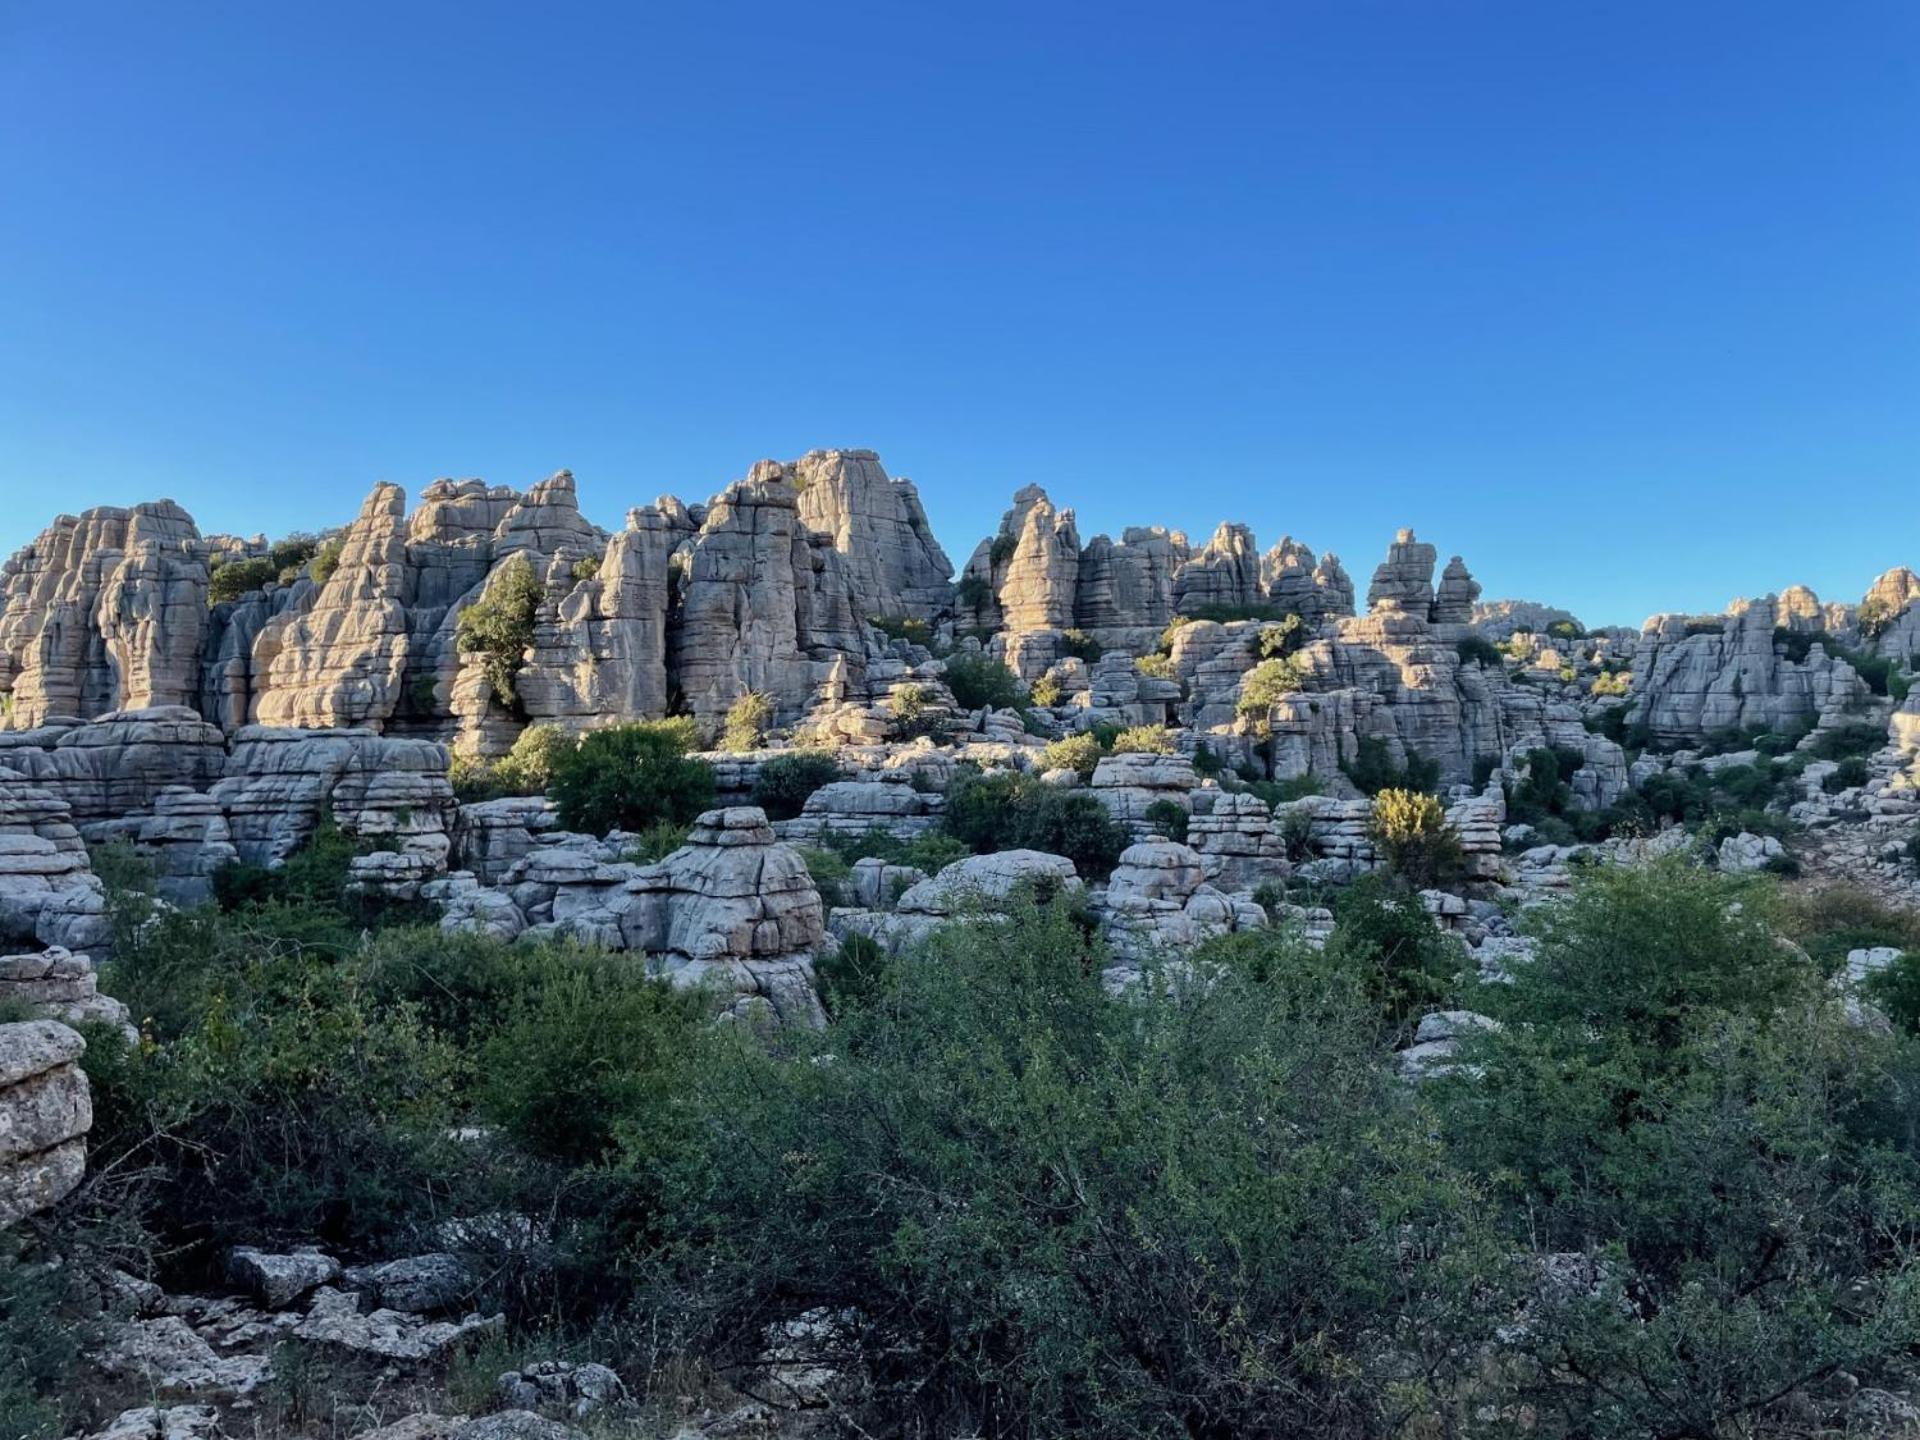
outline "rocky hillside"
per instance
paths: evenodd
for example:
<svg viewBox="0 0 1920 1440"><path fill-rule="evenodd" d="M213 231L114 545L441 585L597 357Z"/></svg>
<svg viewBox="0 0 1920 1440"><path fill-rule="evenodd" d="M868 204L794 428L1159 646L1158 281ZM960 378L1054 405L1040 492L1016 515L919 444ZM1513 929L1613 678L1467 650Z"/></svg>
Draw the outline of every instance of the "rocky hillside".
<svg viewBox="0 0 1920 1440"><path fill-rule="evenodd" d="M499 1436L818 1434L1869 1434L1919 1424L1920 1157L1909 1115L1920 1056L1920 576L1896 569L1849 605L1801 589L1602 631L1545 602L1485 601L1464 560L1400 531L1361 591L1338 557L1225 523L1202 545L1157 526L1081 539L1073 512L1029 486L955 574L912 487L859 450L759 465L704 505L662 497L610 535L585 521L566 473L519 492L471 481L375 490L344 529L278 538L207 536L171 501L59 517L0 571L0 1409L0 1437Z"/></svg>

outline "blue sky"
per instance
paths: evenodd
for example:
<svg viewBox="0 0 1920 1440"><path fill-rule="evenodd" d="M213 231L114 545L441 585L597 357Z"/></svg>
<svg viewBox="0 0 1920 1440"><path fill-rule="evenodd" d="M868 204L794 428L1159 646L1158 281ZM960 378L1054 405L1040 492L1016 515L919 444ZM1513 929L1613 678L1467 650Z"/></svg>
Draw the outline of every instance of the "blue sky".
<svg viewBox="0 0 1920 1440"><path fill-rule="evenodd" d="M171 495L210 529L278 532L345 521L378 478L417 489L441 474L523 485L565 465L602 525L662 491L703 499L762 456L864 444L916 481L956 563L1026 482L1077 508L1083 533L1163 521L1202 536L1224 517L1340 551L1361 583L1400 524L1469 559L1490 593L1566 602L1595 623L1721 603L1799 580L1853 599L1879 570L1920 554L1920 5L1871 3L1320 0L1253 5L883 4L0 4L0 550L12 551L57 511Z"/></svg>

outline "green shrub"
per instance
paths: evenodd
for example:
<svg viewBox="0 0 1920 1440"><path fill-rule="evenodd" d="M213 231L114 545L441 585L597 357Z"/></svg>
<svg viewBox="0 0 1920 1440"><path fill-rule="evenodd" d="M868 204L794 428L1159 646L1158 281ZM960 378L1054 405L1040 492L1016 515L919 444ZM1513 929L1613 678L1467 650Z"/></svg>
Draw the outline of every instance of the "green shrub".
<svg viewBox="0 0 1920 1440"><path fill-rule="evenodd" d="M97 1170L147 1168L139 1205L183 1263L208 1260L225 1245L309 1238L353 1246L394 1242L435 1207L455 1148L447 1136L456 1118L453 1055L406 1007L379 1007L338 945L312 943L299 907L263 907L230 917L212 909L166 916L135 944L118 947L111 973L116 991L135 997L148 1039L133 1048L106 1026L93 1029L85 1062L97 1099L90 1165Z"/></svg>
<svg viewBox="0 0 1920 1440"><path fill-rule="evenodd" d="M774 705L771 695L750 691L738 697L728 709L720 739L719 749L733 753L750 751L760 747L774 718Z"/></svg>
<svg viewBox="0 0 1920 1440"><path fill-rule="evenodd" d="M1254 649L1257 656L1263 659L1288 657L1295 653L1312 639L1311 633L1300 616L1296 614L1288 614L1279 622L1263 627L1258 634Z"/></svg>
<svg viewBox="0 0 1920 1440"><path fill-rule="evenodd" d="M506 757L493 761L455 754L448 774L457 798L466 803L510 796L529 796L543 794L551 783L556 762L577 744L576 736L554 724L534 724L522 730Z"/></svg>
<svg viewBox="0 0 1920 1440"><path fill-rule="evenodd" d="M337 571L344 548L344 535L337 535L321 543L308 569L308 573L317 584L324 585Z"/></svg>
<svg viewBox="0 0 1920 1440"><path fill-rule="evenodd" d="M1351 977L1390 1034L1405 1035L1423 1012L1442 1005L1451 993L1465 956L1412 895L1397 893L1377 876L1364 876L1336 896L1333 907L1336 923L1325 950L1326 965Z"/></svg>
<svg viewBox="0 0 1920 1440"><path fill-rule="evenodd" d="M212 572L208 589L208 604L215 605L236 601L276 580L278 571L270 560L261 558L227 562Z"/></svg>
<svg viewBox="0 0 1920 1440"><path fill-rule="evenodd" d="M984 655L956 654L946 661L946 683L959 709L971 711L987 707L997 709L1020 709L1027 699L1022 683L1007 666Z"/></svg>
<svg viewBox="0 0 1920 1440"><path fill-rule="evenodd" d="M1844 790L1864 785L1870 777L1867 761L1859 756L1850 756L1838 762L1836 769L1822 780L1822 790L1828 794L1836 794Z"/></svg>
<svg viewBox="0 0 1920 1440"><path fill-rule="evenodd" d="M1676 862L1646 867L1595 867L1580 880L1572 900L1541 915L1537 956L1484 998L1504 1027L1470 1041L1460 1057L1472 1067L1435 1087L1448 1142L1466 1168L1488 1177L1511 1226L1545 1253L1572 1250L1598 1256L1603 1280L1591 1294L1578 1285L1544 1297L1520 1342L1532 1368L1515 1376L1515 1402L1605 1422L1588 1433L1618 1436L1742 1434L1779 1395L1841 1368L1873 1367L1906 1350L1916 1312L1906 1242L1919 1193L1911 1132L1894 1119L1914 1071L1904 1041L1849 1025L1814 966L1777 939L1765 890Z"/></svg>
<svg viewBox="0 0 1920 1440"><path fill-rule="evenodd" d="M868 1002L883 991L891 966L890 956L874 941L863 935L851 933L835 950L818 961L815 972L822 1003L830 1018L840 1021L856 1006Z"/></svg>
<svg viewBox="0 0 1920 1440"><path fill-rule="evenodd" d="M1808 749L1815 758L1835 761L1869 755L1886 745L1886 730L1869 724L1853 723L1822 731L1815 735Z"/></svg>
<svg viewBox="0 0 1920 1440"><path fill-rule="evenodd" d="M1170 656L1156 653L1135 658L1134 664L1136 671L1142 676L1165 680L1176 680L1177 676Z"/></svg>
<svg viewBox="0 0 1920 1440"><path fill-rule="evenodd" d="M87 1349L100 1341L104 1315L70 1254L62 1256L49 1245L35 1245L18 1234L0 1233L0 1434L11 1440L54 1440L88 1426L75 1424L82 1412Z"/></svg>
<svg viewBox="0 0 1920 1440"><path fill-rule="evenodd" d="M1100 659L1104 651L1100 643L1082 629L1070 628L1062 632L1063 645L1067 655L1090 664Z"/></svg>
<svg viewBox="0 0 1920 1440"><path fill-rule="evenodd" d="M991 591L986 581L976 574L970 573L962 576L956 586L956 602L962 610L970 612L979 610L991 597Z"/></svg>
<svg viewBox="0 0 1920 1440"><path fill-rule="evenodd" d="M1435 791L1439 782L1439 763L1409 751L1404 768L1395 764L1388 743L1378 737L1369 736L1359 739L1353 758L1341 765L1343 773L1365 794L1372 796L1387 788L1420 791Z"/></svg>
<svg viewBox="0 0 1920 1440"><path fill-rule="evenodd" d="M1031 699L1034 704L1044 707L1052 707L1061 703L1066 694L1064 686L1058 677L1049 671L1034 682L1031 688Z"/></svg>
<svg viewBox="0 0 1920 1440"><path fill-rule="evenodd" d="M794 751L775 756L759 765L751 798L772 820L793 819L799 815L807 798L819 788L840 778L840 766L830 753L822 751Z"/></svg>
<svg viewBox="0 0 1920 1440"><path fill-rule="evenodd" d="M1227 975L1142 1002L1102 991L1102 958L1064 904L1021 910L1005 924L949 927L885 971L883 1003L853 1004L826 1034L791 1055L742 1044L695 1087L705 1139L678 1192L689 1257L656 1285L664 1313L701 1316L706 1337L747 1332L808 1305L842 1314L902 1432L1110 1436L1180 1433L1261 1438L1322 1433L1330 1416L1349 1434L1388 1433L1402 1414L1443 1407L1492 1323L1496 1263L1471 1190L1437 1163L1440 1153L1374 1044L1371 1024L1341 997Z"/></svg>
<svg viewBox="0 0 1920 1440"><path fill-rule="evenodd" d="M1458 837L1447 824L1441 802L1429 793L1388 788L1374 795L1368 829L1370 838L1390 870L1418 890L1452 882L1458 876L1464 859Z"/></svg>
<svg viewBox="0 0 1920 1440"><path fill-rule="evenodd" d="M566 1165L581 1166L608 1160L617 1145L630 1151L640 1146L639 1132L671 1126L674 1109L670 1102L683 1086L695 1028L707 1018L708 1002L696 992L677 992L620 962L579 964L519 997L480 1050L481 1108L527 1153Z"/></svg>
<svg viewBox="0 0 1920 1440"><path fill-rule="evenodd" d="M661 820L644 829L625 853L625 858L636 863L653 864L660 862L686 845L692 827Z"/></svg>
<svg viewBox="0 0 1920 1440"><path fill-rule="evenodd" d="M990 565L996 570L1008 563L1014 556L1018 549L1019 537L1010 533L1001 533L994 538L989 548Z"/></svg>
<svg viewBox="0 0 1920 1440"><path fill-rule="evenodd" d="M903 839L885 830L874 828L859 836L834 835L826 837L824 844L847 862L868 858L880 858L890 864L915 867L931 875L974 852L949 834L934 832Z"/></svg>
<svg viewBox="0 0 1920 1440"><path fill-rule="evenodd" d="M1470 636L1457 641L1456 651L1462 663L1476 664L1497 672L1503 669L1503 657L1497 648L1490 642L1479 636Z"/></svg>
<svg viewBox="0 0 1920 1440"><path fill-rule="evenodd" d="M887 702L897 739L910 739L922 736L938 736L944 731L944 723L936 713L934 698L925 687L914 682L895 686Z"/></svg>
<svg viewBox="0 0 1920 1440"><path fill-rule="evenodd" d="M502 705L517 711L518 701L515 686L528 647L532 644L536 612L543 595L543 586L524 555L513 557L491 577L481 598L460 610L455 629L456 648L463 655L478 656L493 693Z"/></svg>
<svg viewBox="0 0 1920 1440"><path fill-rule="evenodd" d="M1089 732L1082 732L1052 742L1042 749L1035 767L1041 772L1060 769L1076 771L1084 781L1091 779L1099 761L1106 752L1097 737Z"/></svg>
<svg viewBox="0 0 1920 1440"><path fill-rule="evenodd" d="M598 578L602 563L603 556L595 554L583 556L575 560L569 568L570 578L578 584Z"/></svg>
<svg viewBox="0 0 1920 1440"><path fill-rule="evenodd" d="M1546 633L1553 639L1565 642L1578 640L1584 637L1586 633L1583 627L1573 620L1557 620L1548 625Z"/></svg>
<svg viewBox="0 0 1920 1440"><path fill-rule="evenodd" d="M1169 839L1178 843L1185 843L1188 833L1190 816L1186 808L1170 798L1153 801L1146 809L1143 817L1148 824L1154 827Z"/></svg>
<svg viewBox="0 0 1920 1440"><path fill-rule="evenodd" d="M1242 679L1240 696L1236 704L1236 713L1252 725L1257 733L1265 735L1270 729L1269 711L1283 697L1303 690L1309 675L1297 656L1282 659L1267 659L1253 667Z"/></svg>
<svg viewBox="0 0 1920 1440"><path fill-rule="evenodd" d="M684 719L638 723L588 731L575 747L555 757L551 789L563 828L603 835L613 829L640 831L662 821L686 825L714 803L714 774L709 764L688 754L696 738L692 721Z"/></svg>
<svg viewBox="0 0 1920 1440"><path fill-rule="evenodd" d="M929 647L933 641L932 627L925 619L914 617L881 616L869 619L868 623L892 640L904 641L923 647Z"/></svg>
<svg viewBox="0 0 1920 1440"><path fill-rule="evenodd" d="M821 897L823 907L829 911L852 903L852 897L846 888L851 876L851 866L848 858L837 849L829 846L800 846L796 847Z"/></svg>
<svg viewBox="0 0 1920 1440"><path fill-rule="evenodd" d="M1893 602L1882 596L1869 596L1857 609L1857 622L1862 633L1868 640L1877 640L1887 631L1902 612Z"/></svg>
<svg viewBox="0 0 1920 1440"><path fill-rule="evenodd" d="M957 777L949 789L944 822L948 833L977 854L1014 849L1032 849L1068 857L1083 877L1100 877L1110 872L1128 843L1127 834L1098 800L1082 792L1062 790L1033 777L1011 772Z"/></svg>
<svg viewBox="0 0 1920 1440"><path fill-rule="evenodd" d="M1113 753L1144 753L1169 755L1175 753L1176 748L1172 732L1165 725L1142 725L1128 728L1120 732L1112 742Z"/></svg>

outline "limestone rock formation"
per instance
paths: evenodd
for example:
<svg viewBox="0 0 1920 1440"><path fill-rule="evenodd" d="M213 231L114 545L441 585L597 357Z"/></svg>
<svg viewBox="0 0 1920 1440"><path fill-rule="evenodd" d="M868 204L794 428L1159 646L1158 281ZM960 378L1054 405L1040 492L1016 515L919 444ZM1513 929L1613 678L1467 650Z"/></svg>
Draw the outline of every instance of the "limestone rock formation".
<svg viewBox="0 0 1920 1440"><path fill-rule="evenodd" d="M327 819L356 836L384 839L400 850L445 861L455 804L447 777L448 759L445 748L430 741L379 736L363 729L305 729L252 726L236 734L224 777L209 792L227 818L231 843L244 861L271 866L285 860Z"/></svg>
<svg viewBox="0 0 1920 1440"><path fill-rule="evenodd" d="M854 602L864 616L934 619L951 608L953 566L935 538L916 489L910 480L889 478L871 450L815 450L786 467L797 483L799 520L812 531L826 535L846 559Z"/></svg>
<svg viewBox="0 0 1920 1440"><path fill-rule="evenodd" d="M1123 854L1106 886L1093 893L1090 908L1122 966L1119 973L1109 972L1110 984L1130 978L1126 972L1156 957L1168 958L1217 935L1265 926L1268 917L1258 904L1232 898L1210 885L1201 856L1187 846L1161 839L1133 844Z"/></svg>
<svg viewBox="0 0 1920 1440"><path fill-rule="evenodd" d="M384 721L398 705L406 667L409 631L405 492L395 484L376 485L345 535L339 564L305 610L282 613L268 620L254 644L254 669L263 686L252 700L250 719L271 726L345 726Z"/></svg>
<svg viewBox="0 0 1920 1440"><path fill-rule="evenodd" d="M97 951L109 938L105 899L99 880L93 875L85 847L66 802L17 771L0 766L0 946L28 945L57 946L84 953Z"/></svg>
<svg viewBox="0 0 1920 1440"><path fill-rule="evenodd" d="M192 518L174 502L162 500L132 507L98 507L78 517L63 515L0 569L0 697L6 697L7 725L27 729L59 716L89 718L118 708L187 703L198 694L198 656L206 623L207 562Z"/></svg>
<svg viewBox="0 0 1920 1440"><path fill-rule="evenodd" d="M1438 554L1434 546L1416 540L1412 529L1401 529L1390 547L1388 557L1376 570L1369 588L1367 602L1369 614L1392 612L1427 616L1434 602L1432 578Z"/></svg>
<svg viewBox="0 0 1920 1440"><path fill-rule="evenodd" d="M1081 552L1075 582L1074 622L1104 646L1137 654L1150 650L1174 612L1174 581L1189 557L1188 539L1182 532L1156 527L1128 527L1117 544L1104 534L1095 536Z"/></svg>
<svg viewBox="0 0 1920 1440"><path fill-rule="evenodd" d="M995 538L980 544L965 572L986 582L990 595L991 612L1009 632L1073 627L1079 566L1079 544L1072 510L1057 510L1040 486L1028 486L1017 492Z"/></svg>
<svg viewBox="0 0 1920 1440"><path fill-rule="evenodd" d="M645 952L675 985L715 984L739 997L734 1014L749 1014L761 1004L790 1023L819 1024L824 1020L812 983L812 958L824 944L824 918L819 895L799 853L777 840L762 811L751 806L708 811L697 819L685 847L658 864L644 868L624 887L632 898L620 915L620 929L628 948Z"/></svg>
<svg viewBox="0 0 1920 1440"><path fill-rule="evenodd" d="M85 1172L85 1136L93 1123L88 1079L78 1064L86 1045L78 1032L51 1020L0 1024L0 1228L54 1204L77 1187Z"/></svg>
<svg viewBox="0 0 1920 1440"><path fill-rule="evenodd" d="M1251 530L1243 524L1222 523L1203 549L1192 556L1175 577L1173 599L1177 614L1196 614L1211 609L1246 609L1262 605L1267 600L1262 578L1262 564Z"/></svg>
<svg viewBox="0 0 1920 1440"><path fill-rule="evenodd" d="M1777 601L1771 596L1734 605L1725 616L1698 620L1680 615L1660 615L1648 620L1631 664L1635 679L1631 715L1658 741L1673 744L1695 742L1715 732L1756 725L1783 730L1797 725L1812 726L1824 715L1843 713L1866 702L1868 689L1848 662L1829 655L1824 645L1814 641L1804 661L1795 662L1776 645Z"/></svg>
<svg viewBox="0 0 1920 1440"><path fill-rule="evenodd" d="M1431 611L1431 619L1433 624L1463 626L1470 623L1482 588L1472 577L1461 557L1456 555L1451 558L1443 573Z"/></svg>

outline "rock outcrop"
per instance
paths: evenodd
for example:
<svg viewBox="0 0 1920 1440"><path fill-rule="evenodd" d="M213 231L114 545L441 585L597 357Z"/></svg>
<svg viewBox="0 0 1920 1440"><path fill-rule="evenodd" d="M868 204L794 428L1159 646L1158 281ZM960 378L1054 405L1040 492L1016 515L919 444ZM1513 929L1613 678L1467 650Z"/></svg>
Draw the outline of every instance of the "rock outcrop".
<svg viewBox="0 0 1920 1440"><path fill-rule="evenodd" d="M825 939L824 918L819 894L799 853L777 840L762 811L751 806L709 811L698 818L683 849L640 872L624 886L629 899L621 906L619 927L628 949L643 951L675 985L716 985L738 997L732 1013L746 1016L763 1007L789 1023L818 1024L824 1021L813 987L812 961Z"/></svg>
<svg viewBox="0 0 1920 1440"><path fill-rule="evenodd" d="M0 1025L0 1228L57 1203L79 1184L85 1173L85 1137L93 1122L88 1080L78 1063L86 1044L77 1032L58 1022L39 1020Z"/></svg>

